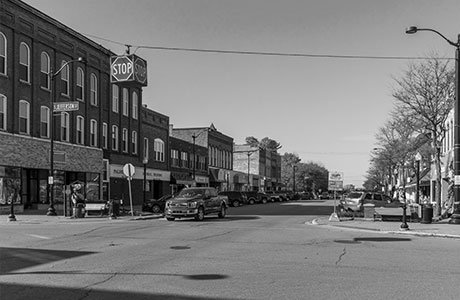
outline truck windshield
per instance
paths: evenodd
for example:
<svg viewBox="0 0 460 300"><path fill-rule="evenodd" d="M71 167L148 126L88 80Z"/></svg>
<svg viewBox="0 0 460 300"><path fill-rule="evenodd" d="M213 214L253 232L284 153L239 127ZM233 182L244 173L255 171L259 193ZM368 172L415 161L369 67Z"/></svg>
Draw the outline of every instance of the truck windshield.
<svg viewBox="0 0 460 300"><path fill-rule="evenodd" d="M204 190L195 189L191 189L189 190L185 189L181 191L177 197L184 198L192 198L200 196L201 198L204 194Z"/></svg>

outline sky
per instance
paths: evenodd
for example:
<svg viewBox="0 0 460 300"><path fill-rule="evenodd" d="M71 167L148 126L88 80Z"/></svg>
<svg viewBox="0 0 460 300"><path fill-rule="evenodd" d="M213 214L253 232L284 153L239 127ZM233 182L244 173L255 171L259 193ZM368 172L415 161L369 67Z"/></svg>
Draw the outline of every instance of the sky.
<svg viewBox="0 0 460 300"><path fill-rule="evenodd" d="M219 131L234 138L235 144L243 144L248 136L273 139L281 143L280 154L295 153L305 162L315 162L321 164L331 172L344 172L344 183L360 187L364 181L372 149L376 147L375 135L388 119L394 103L392 92L396 88L395 77L400 79L413 57L424 57L432 53L454 58L455 48L431 32L422 32L412 35L405 34L405 28L412 25L437 30L456 43L460 29L460 1L452 0L200 0L24 0L30 5L120 55L126 51L126 44L133 45L130 51L148 61L148 86L143 89L143 101L149 108L168 116L174 127L205 127L213 123ZM321 57L278 56L231 54L146 49L138 46L170 47L257 52L313 54ZM349 59L330 57L326 55L399 57L403 59Z"/></svg>

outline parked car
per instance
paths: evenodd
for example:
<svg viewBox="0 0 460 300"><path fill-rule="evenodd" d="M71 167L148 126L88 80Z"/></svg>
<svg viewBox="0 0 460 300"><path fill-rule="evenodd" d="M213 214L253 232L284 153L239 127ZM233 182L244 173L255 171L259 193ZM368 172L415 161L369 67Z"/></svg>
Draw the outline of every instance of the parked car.
<svg viewBox="0 0 460 300"><path fill-rule="evenodd" d="M257 203L261 203L265 204L269 201L269 197L266 193L255 191L244 191L246 192L242 192L246 195L248 203L251 205Z"/></svg>
<svg viewBox="0 0 460 300"><path fill-rule="evenodd" d="M270 202L277 202L281 201L279 194L278 194L273 191L268 191L264 192L270 197L268 198L272 201Z"/></svg>
<svg viewBox="0 0 460 300"><path fill-rule="evenodd" d="M194 187L192 188L186 188L180 191L178 195L166 201L165 210L165 216L168 221L173 221L177 218L189 217L193 217L198 221L204 220L205 215L216 213L220 219L226 217L227 206L223 197L219 196L216 189L211 187Z"/></svg>
<svg viewBox="0 0 460 300"><path fill-rule="evenodd" d="M228 202L231 206L236 207L240 206L241 205L246 204L248 203L248 199L247 197L243 192L239 191L223 191L218 193L220 194L218 195L227 196L228 198Z"/></svg>
<svg viewBox="0 0 460 300"><path fill-rule="evenodd" d="M319 199L322 200L326 200L330 198L329 193L327 192L323 192L319 195Z"/></svg>
<svg viewBox="0 0 460 300"><path fill-rule="evenodd" d="M377 207L399 207L400 203L392 200L392 198L388 196L381 193L367 192L352 192L346 195L344 199L339 201L339 208L347 211L356 212L363 211L363 205L368 203L373 204Z"/></svg>
<svg viewBox="0 0 460 300"><path fill-rule="evenodd" d="M150 199L143 203L142 207L142 211L150 212L158 214L159 213L163 213L165 209L166 201L171 198L172 198L172 195L168 194L163 196L158 199Z"/></svg>
<svg viewBox="0 0 460 300"><path fill-rule="evenodd" d="M276 194L278 194L280 203L282 201L288 201L289 199L288 200L288 195L286 191L275 191Z"/></svg>

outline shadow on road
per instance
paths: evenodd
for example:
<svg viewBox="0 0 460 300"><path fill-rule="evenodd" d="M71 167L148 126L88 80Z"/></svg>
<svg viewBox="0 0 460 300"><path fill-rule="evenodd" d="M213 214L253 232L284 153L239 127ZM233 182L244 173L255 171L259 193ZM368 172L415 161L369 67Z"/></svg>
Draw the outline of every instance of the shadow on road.
<svg viewBox="0 0 460 300"><path fill-rule="evenodd" d="M0 289L2 292L2 297L9 300L24 299L44 300L57 299L57 294L60 299L83 299L83 298L103 300L108 299L130 299L134 300L167 299L190 300L205 299L216 299L215 297L193 296L186 296L174 294L154 293L144 293L120 291L111 291L91 289L84 289L61 287L52 287L21 284L0 284ZM229 298L218 298L224 300Z"/></svg>
<svg viewBox="0 0 460 300"><path fill-rule="evenodd" d="M34 266L48 263L65 259L68 259L91 254L95 253L97 252L75 251L54 250L42 249L14 248L0 247L0 275L8 274L13 271Z"/></svg>

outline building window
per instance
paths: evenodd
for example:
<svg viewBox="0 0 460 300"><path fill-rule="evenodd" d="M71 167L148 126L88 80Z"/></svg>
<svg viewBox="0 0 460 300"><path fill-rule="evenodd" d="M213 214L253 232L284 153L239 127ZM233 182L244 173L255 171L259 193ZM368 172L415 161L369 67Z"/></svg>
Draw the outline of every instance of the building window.
<svg viewBox="0 0 460 300"><path fill-rule="evenodd" d="M82 68L78 67L77 69L76 84L76 99L82 101L84 101L84 73Z"/></svg>
<svg viewBox="0 0 460 300"><path fill-rule="evenodd" d="M164 152L165 150L164 143L160 138L159 140L158 138L154 140L154 148L155 160L157 161L164 162Z"/></svg>
<svg viewBox="0 0 460 300"><path fill-rule="evenodd" d="M122 94L123 100L122 98L123 104L123 115L125 116L129 116L129 111L128 113L129 107L129 93L127 88L123 88L123 92Z"/></svg>
<svg viewBox="0 0 460 300"><path fill-rule="evenodd" d="M41 55L41 65L40 82L40 86L48 90L50 89L50 60L49 56L46 52L42 52Z"/></svg>
<svg viewBox="0 0 460 300"><path fill-rule="evenodd" d="M98 143L97 142L98 135L97 137L98 126L97 121L93 119L91 119L90 124L90 146L95 147L97 147Z"/></svg>
<svg viewBox="0 0 460 300"><path fill-rule="evenodd" d="M104 121L102 130L103 142L103 148L106 149L107 149L108 145L108 127L107 122L106 124Z"/></svg>
<svg viewBox="0 0 460 300"><path fill-rule="evenodd" d="M132 152L133 154L137 154L137 133L136 131L132 131L132 139L131 137L132 145Z"/></svg>
<svg viewBox="0 0 460 300"><path fill-rule="evenodd" d="M30 132L30 103L24 100L20 100L19 103L19 133L25 134L29 134Z"/></svg>
<svg viewBox="0 0 460 300"><path fill-rule="evenodd" d="M128 152L128 130L125 128L123 128L122 133L122 151L124 152Z"/></svg>
<svg viewBox="0 0 460 300"><path fill-rule="evenodd" d="M61 115L61 141L64 141L69 142L70 140L70 131L69 133L70 125L70 120L69 113L65 112L62 112Z"/></svg>
<svg viewBox="0 0 460 300"><path fill-rule="evenodd" d="M181 152L181 166L182 168L186 168L189 167L188 164L188 153L186 152Z"/></svg>
<svg viewBox="0 0 460 300"><path fill-rule="evenodd" d="M19 62L20 60L19 73L19 79L22 81L29 83L30 81L30 49L28 45L26 43L22 42L20 45Z"/></svg>
<svg viewBox="0 0 460 300"><path fill-rule="evenodd" d="M144 160L147 160L148 162L149 156L149 142L148 138L144 138L143 141L144 139L143 150L143 156Z"/></svg>
<svg viewBox="0 0 460 300"><path fill-rule="evenodd" d="M48 138L50 137L49 133L50 115L50 110L49 108L45 106L41 106L40 121L40 136L43 138Z"/></svg>
<svg viewBox="0 0 460 300"><path fill-rule="evenodd" d="M98 90L97 78L96 76L93 72L90 77L90 101L91 105L97 106L98 104L98 96L97 98Z"/></svg>
<svg viewBox="0 0 460 300"><path fill-rule="evenodd" d="M118 127L115 125L113 125L112 128L112 149L117 151L118 149L118 138L119 134L118 131Z"/></svg>
<svg viewBox="0 0 460 300"><path fill-rule="evenodd" d="M7 40L5 36L1 31L0 34L0 74L6 75L7 73Z"/></svg>
<svg viewBox="0 0 460 300"><path fill-rule="evenodd" d="M113 84L112 87L112 111L116 113L120 112L119 111L119 88L117 85Z"/></svg>
<svg viewBox="0 0 460 300"><path fill-rule="evenodd" d="M137 120L138 118L138 94L135 92L133 92L132 97L132 118Z"/></svg>
<svg viewBox="0 0 460 300"><path fill-rule="evenodd" d="M76 125L76 143L79 144L84 144L84 117L82 116L77 116Z"/></svg>
<svg viewBox="0 0 460 300"><path fill-rule="evenodd" d="M174 167L179 167L179 151L174 149L172 149L171 152L171 165Z"/></svg>
<svg viewBox="0 0 460 300"><path fill-rule="evenodd" d="M0 130L6 130L7 118L7 100L5 95L0 94Z"/></svg>
<svg viewBox="0 0 460 300"><path fill-rule="evenodd" d="M64 66L62 70L61 71L61 94L65 96L69 96L69 73L70 75L69 67L68 63L66 61L62 61L61 67L62 66Z"/></svg>

